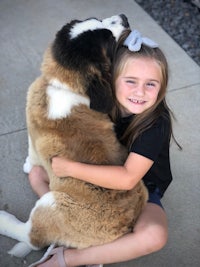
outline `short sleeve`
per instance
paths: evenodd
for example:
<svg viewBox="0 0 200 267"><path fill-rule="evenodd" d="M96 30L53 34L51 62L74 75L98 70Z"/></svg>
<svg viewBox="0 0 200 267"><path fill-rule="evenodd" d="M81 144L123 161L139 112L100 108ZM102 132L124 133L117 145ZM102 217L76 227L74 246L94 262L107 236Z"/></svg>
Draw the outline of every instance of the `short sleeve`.
<svg viewBox="0 0 200 267"><path fill-rule="evenodd" d="M162 118L161 118L149 129L148 129L139 136L134 142L131 147L131 151L129 152L134 152L150 159L154 161L156 161L156 160L162 149L164 142L165 144L166 139L169 135L169 123L166 119Z"/></svg>

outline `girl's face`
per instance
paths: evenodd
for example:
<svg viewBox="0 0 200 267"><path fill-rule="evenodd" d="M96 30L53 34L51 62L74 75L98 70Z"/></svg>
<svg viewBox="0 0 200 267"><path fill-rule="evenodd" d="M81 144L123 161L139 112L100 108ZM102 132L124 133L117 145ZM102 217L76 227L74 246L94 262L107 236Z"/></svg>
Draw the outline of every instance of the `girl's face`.
<svg viewBox="0 0 200 267"><path fill-rule="evenodd" d="M121 107L120 106L123 118L132 114L139 114L143 112L152 106L156 102L160 88L161 88L161 83L162 79L161 68L158 63L154 60L149 58L130 58L126 64L122 71L116 80L115 87L116 97Z"/></svg>

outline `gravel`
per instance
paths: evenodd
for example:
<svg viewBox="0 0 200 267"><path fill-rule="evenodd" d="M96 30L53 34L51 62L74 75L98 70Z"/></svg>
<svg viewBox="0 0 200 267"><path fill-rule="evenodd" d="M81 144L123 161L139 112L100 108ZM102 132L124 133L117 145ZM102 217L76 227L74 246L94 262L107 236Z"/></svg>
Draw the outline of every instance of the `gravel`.
<svg viewBox="0 0 200 267"><path fill-rule="evenodd" d="M177 42L196 63L200 66L200 0L161 0L157 1L153 0L135 0L157 23Z"/></svg>

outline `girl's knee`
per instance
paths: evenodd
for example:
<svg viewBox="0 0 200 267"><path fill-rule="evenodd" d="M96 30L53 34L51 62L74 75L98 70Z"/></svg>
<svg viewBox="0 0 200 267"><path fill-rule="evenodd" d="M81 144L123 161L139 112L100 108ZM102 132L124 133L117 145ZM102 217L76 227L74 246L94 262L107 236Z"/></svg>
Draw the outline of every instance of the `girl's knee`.
<svg viewBox="0 0 200 267"><path fill-rule="evenodd" d="M40 166L34 166L31 170L29 174L29 181L33 188L34 187L38 185L41 183L46 182L48 181L48 177L45 170Z"/></svg>
<svg viewBox="0 0 200 267"><path fill-rule="evenodd" d="M49 181L47 173L44 169L43 167L38 166L34 166L29 174L29 181L32 188L35 193L40 197L44 195L45 193L49 192Z"/></svg>
<svg viewBox="0 0 200 267"><path fill-rule="evenodd" d="M161 249L166 245L168 238L168 226L166 214L162 208L152 203L148 203L145 210L144 211L139 218L137 225L136 223L135 231L146 248L146 252L148 253L155 252Z"/></svg>
<svg viewBox="0 0 200 267"><path fill-rule="evenodd" d="M168 228L163 225L152 225L145 231L147 231L146 233L149 239L151 250L152 248L152 252L155 252L160 250L165 247L166 244L168 239Z"/></svg>

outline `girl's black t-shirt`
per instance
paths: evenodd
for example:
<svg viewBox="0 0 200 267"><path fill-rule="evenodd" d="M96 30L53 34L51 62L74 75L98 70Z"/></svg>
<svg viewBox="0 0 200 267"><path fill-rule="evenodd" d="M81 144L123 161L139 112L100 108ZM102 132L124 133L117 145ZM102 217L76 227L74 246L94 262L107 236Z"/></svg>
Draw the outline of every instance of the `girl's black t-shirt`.
<svg viewBox="0 0 200 267"><path fill-rule="evenodd" d="M160 116L156 123L150 128L143 132L134 142L131 146L129 152L133 152L141 155L150 159L154 162L150 169L143 178L143 183L147 186L149 191L151 192L158 188L162 197L172 180L172 175L170 165L169 153L170 137L169 139L170 131L170 122L166 117ZM123 118L119 121L117 123L115 127L116 132L118 139L123 135L130 123L134 115Z"/></svg>

